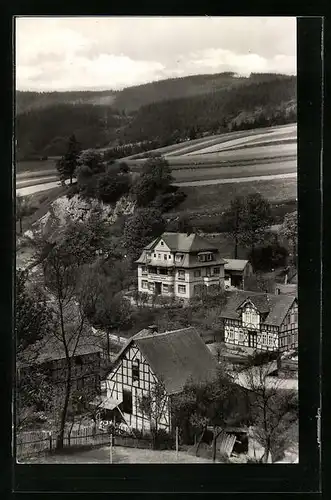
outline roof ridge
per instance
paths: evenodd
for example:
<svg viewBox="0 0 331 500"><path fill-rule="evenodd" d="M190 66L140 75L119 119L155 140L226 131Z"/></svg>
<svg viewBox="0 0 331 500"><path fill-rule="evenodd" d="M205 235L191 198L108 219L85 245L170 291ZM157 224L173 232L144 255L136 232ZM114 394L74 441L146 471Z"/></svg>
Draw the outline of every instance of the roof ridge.
<svg viewBox="0 0 331 500"><path fill-rule="evenodd" d="M137 337L137 339L153 338L159 336L169 334L176 333L180 331L191 329L197 329L193 326L189 326L189 327L180 328L175 330L171 330L163 332L156 332L152 334L151 333L147 334L144 336ZM149 331L147 330L149 329L145 328L142 330L141 331L145 330Z"/></svg>

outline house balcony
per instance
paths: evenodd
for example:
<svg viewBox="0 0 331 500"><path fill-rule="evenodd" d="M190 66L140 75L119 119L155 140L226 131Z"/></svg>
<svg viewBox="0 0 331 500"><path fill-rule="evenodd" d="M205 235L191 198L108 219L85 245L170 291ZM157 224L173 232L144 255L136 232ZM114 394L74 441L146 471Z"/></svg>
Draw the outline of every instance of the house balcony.
<svg viewBox="0 0 331 500"><path fill-rule="evenodd" d="M216 276L209 276L203 277L203 283L207 285L212 284L218 284L220 281L220 276L218 275L214 275Z"/></svg>
<svg viewBox="0 0 331 500"><path fill-rule="evenodd" d="M172 275L160 274L153 273L149 273L148 276L148 278L149 280L160 281L171 284L174 282L175 277L172 273Z"/></svg>

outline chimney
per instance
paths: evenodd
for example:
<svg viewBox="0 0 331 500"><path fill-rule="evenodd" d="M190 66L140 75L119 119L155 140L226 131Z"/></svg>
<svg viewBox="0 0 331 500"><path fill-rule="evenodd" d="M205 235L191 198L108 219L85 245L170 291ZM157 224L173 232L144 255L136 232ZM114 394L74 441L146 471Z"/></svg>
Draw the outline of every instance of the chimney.
<svg viewBox="0 0 331 500"><path fill-rule="evenodd" d="M158 333L158 329L157 325L154 324L149 326L148 325L147 329L149 332L149 334L154 335L157 333Z"/></svg>

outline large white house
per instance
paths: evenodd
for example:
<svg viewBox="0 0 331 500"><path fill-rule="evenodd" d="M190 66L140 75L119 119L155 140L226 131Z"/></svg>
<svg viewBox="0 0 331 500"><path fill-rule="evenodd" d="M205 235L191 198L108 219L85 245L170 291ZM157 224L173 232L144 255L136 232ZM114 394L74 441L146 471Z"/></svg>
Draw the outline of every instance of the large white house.
<svg viewBox="0 0 331 500"><path fill-rule="evenodd" d="M155 294L169 297L174 296L179 298L188 299L200 292L205 287L224 288L224 267L225 261L221 258L218 248L206 239L194 234L165 232L146 246L136 263L138 264L138 291L147 293L151 295Z"/></svg>
<svg viewBox="0 0 331 500"><path fill-rule="evenodd" d="M212 380L216 376L217 370L217 363L196 330L192 327L162 333L158 333L157 328L152 326L134 335L118 355L111 370L105 378L106 392L102 399L100 408L111 412L110 417L122 421L130 429L136 429L148 433L153 424L152 417L143 413L140 406L141 397L151 394L155 385L162 382L164 389L159 400L159 407L158 428L171 431L171 397L184 389L186 383L190 382L199 383Z"/></svg>

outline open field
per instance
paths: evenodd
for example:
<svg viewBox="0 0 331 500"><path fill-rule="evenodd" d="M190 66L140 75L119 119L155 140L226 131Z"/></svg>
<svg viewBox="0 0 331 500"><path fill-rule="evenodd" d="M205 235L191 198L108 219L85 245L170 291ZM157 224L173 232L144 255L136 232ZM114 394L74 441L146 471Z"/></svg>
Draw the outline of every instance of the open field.
<svg viewBox="0 0 331 500"><path fill-rule="evenodd" d="M296 124L288 124L290 125L285 125L240 131L236 131L222 134L210 135L204 137L183 142L159 148L152 150L156 153L160 153L168 158L172 156L187 154L195 152L207 147L218 144L225 144L225 147L229 145L231 140L241 140L245 141L248 137L251 140L257 139L261 141L261 137L268 141L272 137L280 136L285 138L288 137L296 137ZM125 158L126 159L134 159L134 157L139 155L133 155Z"/></svg>
<svg viewBox="0 0 331 500"><path fill-rule="evenodd" d="M244 145L252 147L258 143L263 144L267 142L272 143L282 143L289 140L295 142L297 137L295 125L286 126L277 128L264 129L262 133L257 130L255 134L251 135L246 134L236 138L223 137L219 142L209 146L205 145L194 151L186 152L187 155L210 153L216 153L224 151L230 148L238 148Z"/></svg>
<svg viewBox="0 0 331 500"><path fill-rule="evenodd" d="M40 174L51 171L56 171L56 159L49 159L47 160L22 161L16 161L16 174L38 172L36 173Z"/></svg>
<svg viewBox="0 0 331 500"><path fill-rule="evenodd" d="M266 180L253 182L241 183L216 184L184 187L180 188L186 193L187 197L176 210L176 212L222 212L228 207L235 196L244 195L254 192L259 192L271 202L282 202L286 200L296 200L297 196L297 183L296 179L279 179L275 180Z"/></svg>

